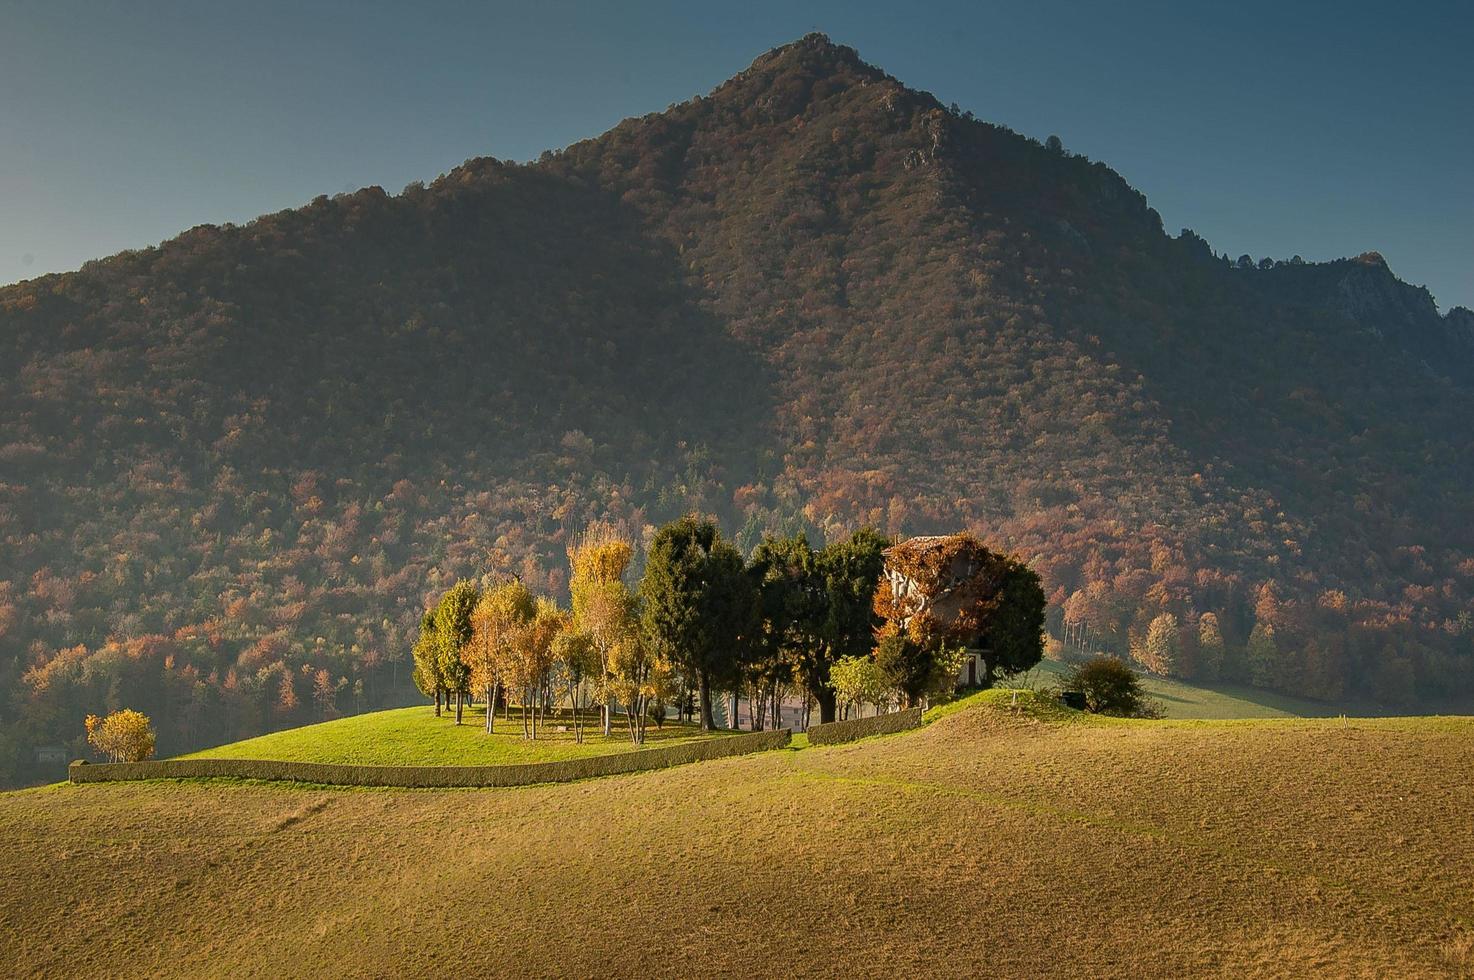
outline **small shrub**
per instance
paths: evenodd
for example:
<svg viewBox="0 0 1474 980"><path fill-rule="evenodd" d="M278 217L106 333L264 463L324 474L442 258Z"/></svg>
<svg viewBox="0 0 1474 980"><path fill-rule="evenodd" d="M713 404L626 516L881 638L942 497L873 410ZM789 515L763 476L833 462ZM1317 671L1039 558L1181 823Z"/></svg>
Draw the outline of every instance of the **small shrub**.
<svg viewBox="0 0 1474 980"><path fill-rule="evenodd" d="M1094 713L1125 717L1159 718L1161 713L1157 705L1146 697L1136 672L1115 656L1100 656L1071 668L1064 678L1061 689L1078 693L1084 696L1087 710Z"/></svg>

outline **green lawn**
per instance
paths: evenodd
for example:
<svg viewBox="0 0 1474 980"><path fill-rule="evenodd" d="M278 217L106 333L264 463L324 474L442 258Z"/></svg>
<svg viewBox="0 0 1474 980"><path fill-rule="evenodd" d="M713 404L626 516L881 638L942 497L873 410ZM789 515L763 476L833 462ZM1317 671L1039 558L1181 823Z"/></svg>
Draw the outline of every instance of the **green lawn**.
<svg viewBox="0 0 1474 980"><path fill-rule="evenodd" d="M634 750L622 716L617 716L611 737L603 737L595 715L587 715L584 743L577 743L572 732L556 730L570 725L570 716L566 709L556 716L550 713L535 742L523 739L519 710L514 708L511 722L496 717L492 735L484 731L485 713L479 706L466 710L463 725L455 726L453 710L435 718L433 706L426 705L368 713L274 733L192 753L180 758L228 758L380 765L481 765L551 761ZM645 749L706 737L720 737L720 733L702 733L694 726L667 721L663 727L648 726Z"/></svg>

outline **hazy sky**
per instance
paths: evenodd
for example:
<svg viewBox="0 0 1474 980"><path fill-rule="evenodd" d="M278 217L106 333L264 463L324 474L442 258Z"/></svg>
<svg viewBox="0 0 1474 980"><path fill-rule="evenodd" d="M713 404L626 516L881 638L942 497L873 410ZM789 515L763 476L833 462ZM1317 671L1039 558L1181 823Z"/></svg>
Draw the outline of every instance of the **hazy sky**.
<svg viewBox="0 0 1474 980"><path fill-rule="evenodd" d="M1442 308L1474 304L1474 2L1051 2L729 2L329 3L0 0L0 283L76 267L87 259L157 242L198 223L236 221L372 183L396 191L481 154L523 161L712 88L769 48L820 29L910 85L1036 138L1058 133L1068 148L1106 162L1147 195L1171 231L1192 226L1220 251L1318 260L1379 249L1400 277L1429 287Z"/></svg>

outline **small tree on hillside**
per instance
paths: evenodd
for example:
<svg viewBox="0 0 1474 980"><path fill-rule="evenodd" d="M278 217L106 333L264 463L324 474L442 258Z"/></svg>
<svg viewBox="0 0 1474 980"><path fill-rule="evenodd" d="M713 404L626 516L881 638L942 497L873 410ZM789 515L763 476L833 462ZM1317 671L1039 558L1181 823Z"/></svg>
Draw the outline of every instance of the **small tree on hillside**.
<svg viewBox="0 0 1474 980"><path fill-rule="evenodd" d="M1084 696L1087 710L1096 713L1126 717L1156 717L1159 713L1153 704L1147 700L1138 676L1126 663L1114 656L1100 656L1073 667L1066 673L1061 690L1077 692Z"/></svg>
<svg viewBox="0 0 1474 980"><path fill-rule="evenodd" d="M587 705L588 679L602 673L602 662L589 634L572 626L571 621L554 639L552 650L556 682L567 698L572 712L575 742L583 743L582 715Z"/></svg>
<svg viewBox="0 0 1474 980"><path fill-rule="evenodd" d="M435 609L429 609L422 615L419 631L412 649L414 665L414 680L419 690L425 695L434 697L436 718L440 716L442 699L445 687L439 664L439 643L436 633Z"/></svg>
<svg viewBox="0 0 1474 980"><path fill-rule="evenodd" d="M535 612L535 604L532 596L519 580L512 579L501 583L482 593L471 613L471 636L462 652L462 659L470 672L469 684L473 690L484 691L487 703L486 732L493 732L496 699L501 686L507 683L516 661L515 647Z"/></svg>
<svg viewBox="0 0 1474 980"><path fill-rule="evenodd" d="M875 658L867 656L841 658L831 666L830 680L844 716L848 717L850 710L863 704L873 705L878 713L888 707L893 695L894 687Z"/></svg>
<svg viewBox="0 0 1474 980"><path fill-rule="evenodd" d="M114 762L136 762L145 760L152 756L155 748L155 734L147 716L133 709L123 709L112 713L103 718L89 714L85 720L88 742L98 751Z"/></svg>
<svg viewBox="0 0 1474 980"><path fill-rule="evenodd" d="M611 682L615 675L615 658L619 647L636 628L636 602L623 580L633 555L633 545L627 536L613 525L600 523L591 526L567 549L571 570L570 585L573 628L588 636L599 656L600 670L594 679L595 697L603 707L603 731L606 736L610 733L614 703Z"/></svg>
<svg viewBox="0 0 1474 980"><path fill-rule="evenodd" d="M460 654L472 635L471 615L479 598L479 591L473 583L464 580L458 582L443 595L435 610L435 635L437 651L437 665L446 690L455 696L456 704L456 725L462 724L464 699L470 694L470 671Z"/></svg>

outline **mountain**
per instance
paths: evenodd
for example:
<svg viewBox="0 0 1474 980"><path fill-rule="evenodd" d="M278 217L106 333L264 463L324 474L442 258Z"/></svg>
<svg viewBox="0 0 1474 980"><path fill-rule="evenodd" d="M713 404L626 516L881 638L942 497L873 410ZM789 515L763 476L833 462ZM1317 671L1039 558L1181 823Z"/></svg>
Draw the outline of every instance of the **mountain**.
<svg viewBox="0 0 1474 980"><path fill-rule="evenodd" d="M405 698L411 638L426 598L462 575L514 571L540 588L562 592L567 536L603 515L638 529L694 508L716 514L748 547L767 529L828 533L868 521L895 535L968 528L1033 562L1051 591L1050 642L1060 653L1111 649L1167 674L1246 681L1323 699L1365 695L1390 704L1468 695L1474 679L1474 451L1474 313L1439 314L1427 292L1401 283L1375 253L1333 263L1227 261L1189 230L1170 237L1143 197L1107 166L976 120L904 85L817 34L770 52L714 91L522 166L482 158L393 197L374 187L234 226L196 228L162 245L0 289L0 774L18 779L35 745L78 746L83 713L124 703L155 715L164 752Z"/></svg>

